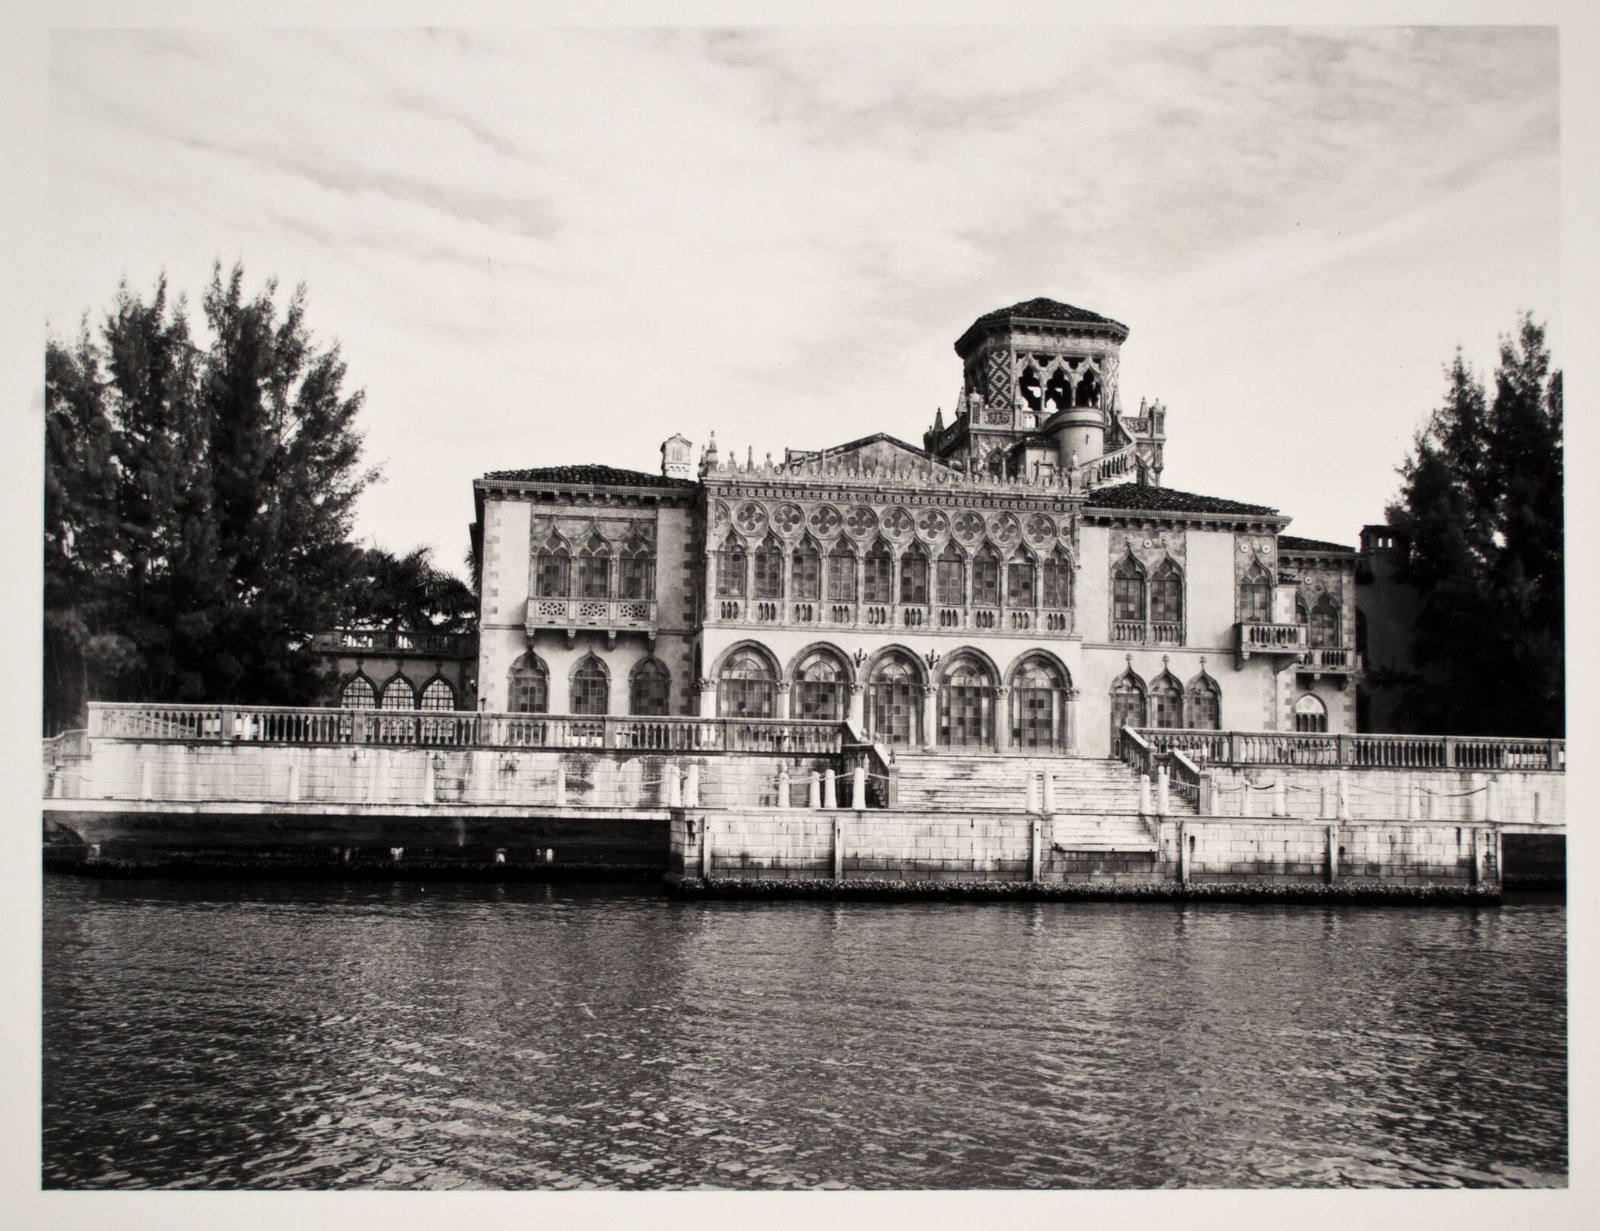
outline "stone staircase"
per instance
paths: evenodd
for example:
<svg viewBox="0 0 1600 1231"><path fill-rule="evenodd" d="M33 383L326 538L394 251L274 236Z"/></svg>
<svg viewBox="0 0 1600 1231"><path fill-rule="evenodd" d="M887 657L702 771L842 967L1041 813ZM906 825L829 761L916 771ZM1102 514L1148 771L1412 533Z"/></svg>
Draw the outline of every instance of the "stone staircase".
<svg viewBox="0 0 1600 1231"><path fill-rule="evenodd" d="M1140 790L1136 771L1120 760L1067 757L925 754L897 752L898 784L897 808L908 811L1026 813L1029 809L1029 779L1034 779L1033 798L1042 800L1041 774L1049 772L1055 781L1049 838L1053 846L1068 851L1153 851L1157 845L1151 830L1139 814ZM1173 814L1194 814L1194 808L1172 792L1168 807Z"/></svg>

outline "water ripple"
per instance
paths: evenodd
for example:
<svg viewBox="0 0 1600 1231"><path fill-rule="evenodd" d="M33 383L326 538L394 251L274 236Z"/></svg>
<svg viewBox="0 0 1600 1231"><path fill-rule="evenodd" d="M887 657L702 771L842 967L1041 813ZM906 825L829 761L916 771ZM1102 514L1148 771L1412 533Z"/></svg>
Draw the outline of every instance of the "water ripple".
<svg viewBox="0 0 1600 1231"><path fill-rule="evenodd" d="M1558 903L1511 903L1498 910L1088 903L682 903L619 887L266 884L48 879L45 906L43 1181L47 1187L460 1188L1032 1188L1210 1186L1541 1186L1567 1181L1565 911Z"/></svg>

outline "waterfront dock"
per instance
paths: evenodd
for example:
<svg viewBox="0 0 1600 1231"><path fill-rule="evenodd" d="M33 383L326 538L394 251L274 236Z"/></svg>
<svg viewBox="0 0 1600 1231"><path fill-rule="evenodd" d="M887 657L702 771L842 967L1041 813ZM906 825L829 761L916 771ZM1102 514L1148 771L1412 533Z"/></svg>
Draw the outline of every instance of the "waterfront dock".
<svg viewBox="0 0 1600 1231"><path fill-rule="evenodd" d="M612 874L670 876L681 891L730 891L737 883L867 889L877 886L1035 886L1039 892L1194 893L1306 890L1494 893L1517 875L1518 850L1540 852L1544 877L1565 836L1565 750L1562 742L1124 729L1114 759L1025 755L931 755L862 741L847 723L724 719L626 718L215 707L92 705L88 729L45 742L43 816L51 865L89 870L268 869L543 876Z"/></svg>

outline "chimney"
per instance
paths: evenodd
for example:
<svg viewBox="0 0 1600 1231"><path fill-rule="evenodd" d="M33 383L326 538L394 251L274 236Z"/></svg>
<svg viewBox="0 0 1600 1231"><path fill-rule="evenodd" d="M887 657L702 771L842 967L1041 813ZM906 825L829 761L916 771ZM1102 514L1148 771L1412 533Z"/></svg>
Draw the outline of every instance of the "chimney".
<svg viewBox="0 0 1600 1231"><path fill-rule="evenodd" d="M662 456L661 473L664 478L688 480L691 476L691 461L692 445L690 441L680 434L675 434L660 444L660 449Z"/></svg>

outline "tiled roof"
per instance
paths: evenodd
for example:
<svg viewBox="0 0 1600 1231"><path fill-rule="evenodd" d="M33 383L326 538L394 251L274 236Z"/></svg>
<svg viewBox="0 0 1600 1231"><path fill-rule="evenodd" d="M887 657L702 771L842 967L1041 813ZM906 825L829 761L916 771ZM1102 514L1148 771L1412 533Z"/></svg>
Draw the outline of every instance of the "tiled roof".
<svg viewBox="0 0 1600 1231"><path fill-rule="evenodd" d="M1334 552L1356 554L1355 549L1344 545L1329 542L1286 535L1278 535L1279 551L1324 552Z"/></svg>
<svg viewBox="0 0 1600 1231"><path fill-rule="evenodd" d="M490 472L484 475L484 479L538 483L554 483L574 485L644 487L696 487L694 480L663 477L659 474L616 468L601 464L575 464Z"/></svg>
<svg viewBox="0 0 1600 1231"><path fill-rule="evenodd" d="M974 322L974 326L1015 317L1072 322L1110 324L1125 328L1121 323L1091 311L1045 297L1038 297L1004 308L996 309L981 316Z"/></svg>
<svg viewBox="0 0 1600 1231"><path fill-rule="evenodd" d="M1266 506L1243 503L1164 487L1144 486L1132 482L1091 491L1085 498L1085 507L1090 509L1131 510L1225 514L1276 515L1276 510Z"/></svg>

